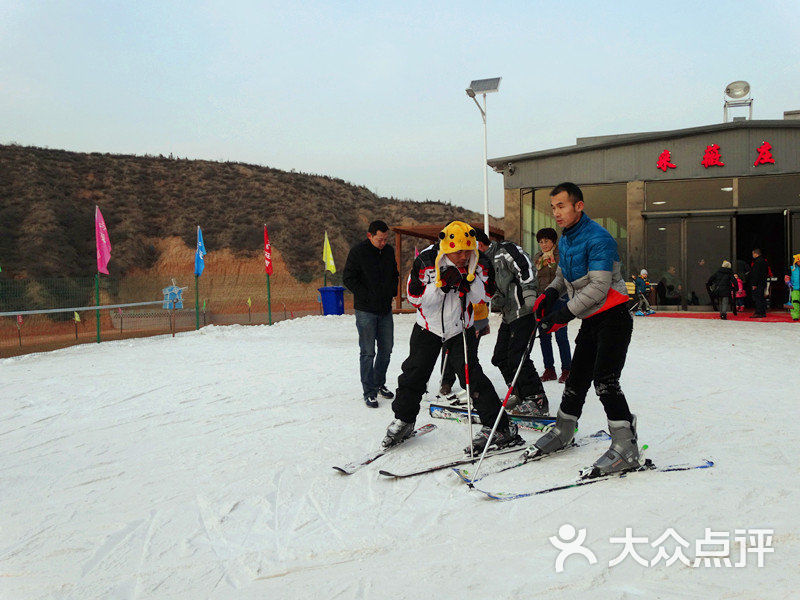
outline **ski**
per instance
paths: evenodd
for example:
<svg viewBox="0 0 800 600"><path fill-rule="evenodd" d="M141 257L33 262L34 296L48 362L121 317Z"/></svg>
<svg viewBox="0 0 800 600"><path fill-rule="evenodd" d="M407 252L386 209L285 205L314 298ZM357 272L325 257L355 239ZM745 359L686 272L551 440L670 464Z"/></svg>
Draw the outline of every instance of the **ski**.
<svg viewBox="0 0 800 600"><path fill-rule="evenodd" d="M489 475L498 473L522 466L529 463L538 461L551 456L557 455L573 448L586 445L592 443L611 440L610 436L605 430L600 430L593 434L576 439L569 445L557 451L546 454L539 454L537 449L533 446L526 449L524 454L517 458L501 461L487 466L476 481L478 481ZM469 470L465 469L454 468L453 471L465 482L469 485L473 484L472 474Z"/></svg>
<svg viewBox="0 0 800 600"><path fill-rule="evenodd" d="M450 405L431 403L429 407L429 413L432 418L439 418L464 423L468 423L468 412L466 408L462 406ZM542 430L546 427L555 423L555 417L539 417L508 414L509 419L520 427L527 429L538 430ZM472 422L475 424L481 424L480 418L477 412L473 410L472 415Z"/></svg>
<svg viewBox="0 0 800 600"><path fill-rule="evenodd" d="M622 478L630 474L649 471L662 473L667 472L685 471L697 469L706 469L714 466L714 462L706 459L699 463L693 464L676 464L663 467L656 467L648 458L642 467L620 473L615 473L599 477L579 479L569 483L527 492L510 493L506 492L491 492L477 488L473 488L493 500L505 501L534 496L588 485L612 479Z"/></svg>
<svg viewBox="0 0 800 600"><path fill-rule="evenodd" d="M380 470L378 474L398 479L411 477L426 474L445 469L457 467L461 465L476 463L479 459L481 455L477 454L472 458L467 457L433 465L418 470L402 473L396 473L385 470ZM516 452L523 450L523 446L516 446L508 448L504 448L487 452L486 457L496 456Z"/></svg>
<svg viewBox="0 0 800 600"><path fill-rule="evenodd" d="M436 424L427 424L419 428L415 429L409 437L395 445L388 448L382 448L374 452L369 453L359 460L350 462L342 466L333 466L334 469L343 474L348 475L352 474L361 468L373 462L387 453L402 445L410 439L424 435L436 429Z"/></svg>

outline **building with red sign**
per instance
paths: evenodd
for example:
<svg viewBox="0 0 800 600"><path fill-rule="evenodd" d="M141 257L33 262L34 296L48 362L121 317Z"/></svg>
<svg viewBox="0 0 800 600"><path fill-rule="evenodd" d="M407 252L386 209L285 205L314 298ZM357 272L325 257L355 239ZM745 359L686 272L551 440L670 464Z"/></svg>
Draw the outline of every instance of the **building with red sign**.
<svg viewBox="0 0 800 600"><path fill-rule="evenodd" d="M572 181L580 185L585 196L587 214L608 229L617 240L626 276L647 267L652 282L668 281L680 288L680 299L659 297L659 302L702 306L710 304L704 283L724 260L730 260L740 274L750 266L753 247L761 247L777 280L782 280L792 254L800 251L800 120L788 118L783 120L739 121L678 130L581 138L572 146L492 159L487 162L503 175L505 194L505 237L518 242L528 251L536 251L535 232L542 227L555 227L549 204L549 192L559 182ZM772 285L773 307L785 297L784 285Z"/></svg>

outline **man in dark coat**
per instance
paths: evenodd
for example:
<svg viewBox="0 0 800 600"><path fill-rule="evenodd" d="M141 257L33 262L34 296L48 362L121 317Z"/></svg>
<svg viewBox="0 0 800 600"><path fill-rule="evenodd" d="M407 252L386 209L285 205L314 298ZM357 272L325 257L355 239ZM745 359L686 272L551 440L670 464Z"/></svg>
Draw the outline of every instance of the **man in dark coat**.
<svg viewBox="0 0 800 600"><path fill-rule="evenodd" d="M757 248L752 251L753 260L748 277L748 284L750 288L755 306L755 310L751 318L762 318L766 317L766 303L765 294L769 272L769 267L766 259L762 254L760 249Z"/></svg>
<svg viewBox="0 0 800 600"><path fill-rule="evenodd" d="M719 305L720 318L724 320L727 319L727 312L732 300L734 289L736 285L730 261L724 260L721 266L707 281L706 286L713 302L717 298ZM733 304L735 315L735 304Z"/></svg>
<svg viewBox="0 0 800 600"><path fill-rule="evenodd" d="M360 351L360 375L365 405L372 408L378 408L377 395L390 399L395 395L385 386L386 374L393 346L393 334L392 299L397 295L399 275L393 247L387 243L390 235L388 225L379 219L369 225L367 239L354 246L349 252L343 275L343 283L354 295L354 304Z"/></svg>

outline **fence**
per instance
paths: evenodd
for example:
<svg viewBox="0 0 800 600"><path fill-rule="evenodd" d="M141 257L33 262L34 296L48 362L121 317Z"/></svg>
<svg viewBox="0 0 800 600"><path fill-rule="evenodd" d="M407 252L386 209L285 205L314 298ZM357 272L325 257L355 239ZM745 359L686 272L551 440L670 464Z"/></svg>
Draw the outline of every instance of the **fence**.
<svg viewBox="0 0 800 600"><path fill-rule="evenodd" d="M13 313L0 317L0 358L96 341L98 325L95 303L95 279L91 278L0 279L0 313ZM174 276L134 276L118 278L100 276L100 294L99 327L101 341L164 334L195 329L195 284L193 275ZM198 283L200 326L211 324L268 324L266 275L217 275L204 273ZM271 276L271 322L322 313L318 289L323 283L321 278L306 283L287 276ZM172 284L173 279L182 292L183 308L163 309L163 290ZM353 312L353 295L345 291L345 312ZM339 278L329 278L328 285L339 284Z"/></svg>

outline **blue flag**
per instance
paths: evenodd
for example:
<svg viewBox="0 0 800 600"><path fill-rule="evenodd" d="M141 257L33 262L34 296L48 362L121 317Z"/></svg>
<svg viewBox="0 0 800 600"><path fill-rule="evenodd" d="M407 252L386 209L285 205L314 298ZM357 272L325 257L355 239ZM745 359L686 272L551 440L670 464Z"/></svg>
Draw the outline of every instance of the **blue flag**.
<svg viewBox="0 0 800 600"><path fill-rule="evenodd" d="M195 276L201 276L204 269L204 257L206 253L203 241L202 232L200 226L198 226L197 231L197 246L195 258Z"/></svg>

